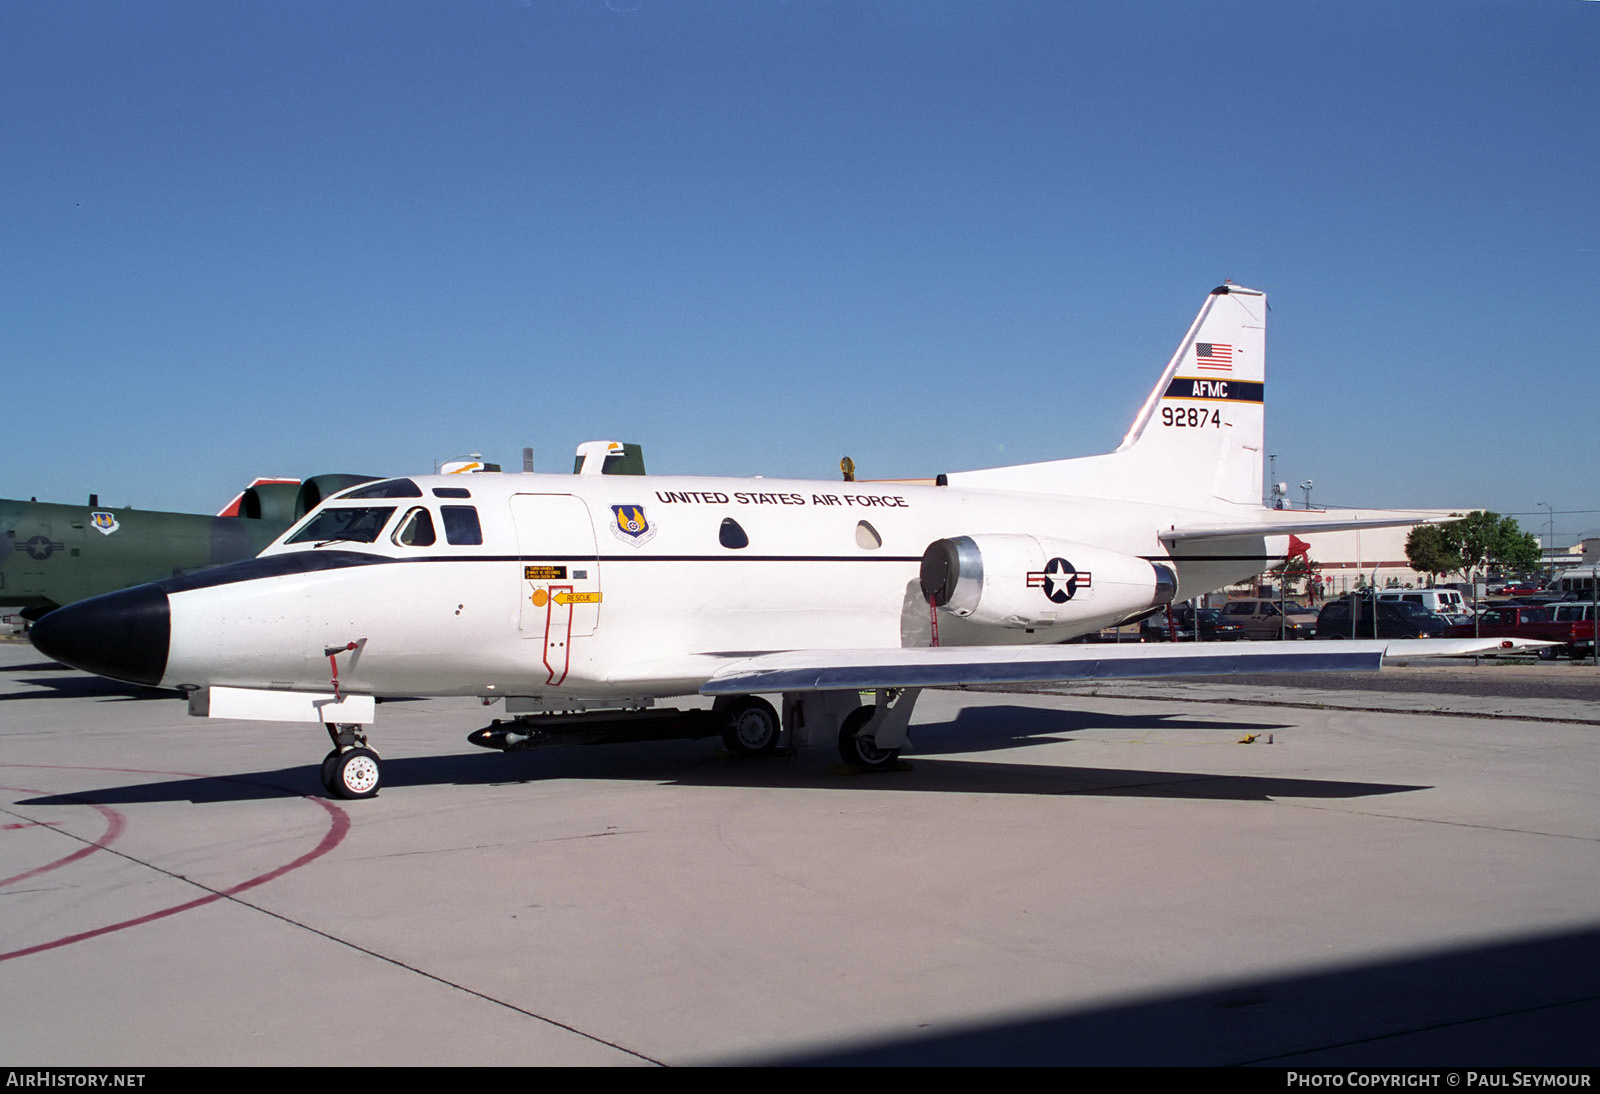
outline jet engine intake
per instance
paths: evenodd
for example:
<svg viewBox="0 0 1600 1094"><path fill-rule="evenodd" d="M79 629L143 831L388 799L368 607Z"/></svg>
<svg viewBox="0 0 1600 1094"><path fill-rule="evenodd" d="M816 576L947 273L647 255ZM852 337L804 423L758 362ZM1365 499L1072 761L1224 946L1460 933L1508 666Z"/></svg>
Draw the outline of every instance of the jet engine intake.
<svg viewBox="0 0 1600 1094"><path fill-rule="evenodd" d="M1167 566L1085 544L1025 534L984 534L939 539L925 549L920 568L921 591L936 607L973 622L1013 628L1036 629L1071 625L1079 634L1088 627L1108 625L1171 602L1177 591L1176 576Z"/></svg>

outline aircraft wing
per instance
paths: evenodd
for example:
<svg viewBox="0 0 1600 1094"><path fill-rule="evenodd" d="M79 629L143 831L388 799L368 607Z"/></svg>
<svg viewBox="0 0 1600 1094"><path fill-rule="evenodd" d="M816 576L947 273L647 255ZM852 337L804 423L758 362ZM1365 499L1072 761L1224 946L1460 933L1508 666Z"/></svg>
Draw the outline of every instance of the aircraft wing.
<svg viewBox="0 0 1600 1094"><path fill-rule="evenodd" d="M1434 639L1430 640L1330 640L1269 644L1106 644L783 651L756 655L726 662L698 690L709 695L890 688L957 687L1091 680L1331 671L1377 671L1386 653L1406 657L1471 655L1541 644L1499 639Z"/></svg>
<svg viewBox="0 0 1600 1094"><path fill-rule="evenodd" d="M1276 519L1261 522L1174 528L1158 533L1160 539L1168 543L1253 536L1313 533L1317 532L1412 526L1422 524L1444 522L1461 518L1435 514L1369 518L1340 518L1312 520L1316 514L1306 513L1297 517L1285 516L1292 511L1272 511Z"/></svg>

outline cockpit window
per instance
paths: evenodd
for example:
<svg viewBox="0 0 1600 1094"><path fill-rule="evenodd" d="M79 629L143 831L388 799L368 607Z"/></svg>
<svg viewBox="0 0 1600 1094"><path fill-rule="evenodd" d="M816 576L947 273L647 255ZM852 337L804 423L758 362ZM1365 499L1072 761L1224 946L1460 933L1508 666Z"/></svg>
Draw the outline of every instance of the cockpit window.
<svg viewBox="0 0 1600 1094"><path fill-rule="evenodd" d="M469 489L461 487L435 487L432 491L435 497L446 498L461 498L463 499L471 497Z"/></svg>
<svg viewBox="0 0 1600 1094"><path fill-rule="evenodd" d="M393 540L399 545L420 547L433 546L437 540L431 513L425 508L419 507L411 510L401 522Z"/></svg>
<svg viewBox="0 0 1600 1094"><path fill-rule="evenodd" d="M410 479L400 478L384 480L360 487L341 496L341 500L405 498L419 498L423 496L419 487Z"/></svg>
<svg viewBox="0 0 1600 1094"><path fill-rule="evenodd" d="M481 545L483 541L477 510L471 506L441 506L441 515L444 525L447 542L452 545Z"/></svg>
<svg viewBox="0 0 1600 1094"><path fill-rule="evenodd" d="M318 545L339 541L374 543L395 510L394 506L382 507L345 507L323 508L285 542L290 543L312 542Z"/></svg>

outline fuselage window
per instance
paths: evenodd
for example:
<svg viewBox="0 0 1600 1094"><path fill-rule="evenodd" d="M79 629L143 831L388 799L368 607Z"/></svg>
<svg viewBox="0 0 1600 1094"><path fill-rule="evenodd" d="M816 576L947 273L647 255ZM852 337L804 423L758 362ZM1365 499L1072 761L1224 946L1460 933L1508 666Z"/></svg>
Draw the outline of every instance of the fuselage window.
<svg viewBox="0 0 1600 1094"><path fill-rule="evenodd" d="M434 545L436 541L436 533L430 513L426 508L419 507L410 511L402 521L394 537L394 541L401 546L425 547Z"/></svg>
<svg viewBox="0 0 1600 1094"><path fill-rule="evenodd" d="M396 508L391 507L341 507L325 508L318 512L297 532L285 542L290 543L314 542L318 544L342 541L374 543Z"/></svg>
<svg viewBox="0 0 1600 1094"><path fill-rule="evenodd" d="M741 549L747 547L749 543L748 535L739 523L731 517L723 520L719 530L719 541L723 547L733 549Z"/></svg>
<svg viewBox="0 0 1600 1094"><path fill-rule="evenodd" d="M881 536L869 522L863 520L857 523L855 536L857 545L863 549L874 550L882 546Z"/></svg>
<svg viewBox="0 0 1600 1094"><path fill-rule="evenodd" d="M482 545L483 539L478 514L473 506L447 506L440 507L447 542L452 545Z"/></svg>
<svg viewBox="0 0 1600 1094"><path fill-rule="evenodd" d="M389 479L363 486L342 496L341 500L364 499L414 498L423 497L420 489L411 479Z"/></svg>
<svg viewBox="0 0 1600 1094"><path fill-rule="evenodd" d="M467 488L461 487L435 487L431 490L434 496L442 498L459 498L463 499L471 497L470 492Z"/></svg>

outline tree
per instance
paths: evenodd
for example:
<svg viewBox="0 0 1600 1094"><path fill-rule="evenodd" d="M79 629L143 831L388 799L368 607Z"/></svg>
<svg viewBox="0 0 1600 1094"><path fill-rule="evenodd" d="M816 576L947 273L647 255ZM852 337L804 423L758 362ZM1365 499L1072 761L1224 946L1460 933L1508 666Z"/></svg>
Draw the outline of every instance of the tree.
<svg viewBox="0 0 1600 1094"><path fill-rule="evenodd" d="M1271 568L1268 572L1276 582L1281 583L1288 596L1297 596L1297 586L1303 581L1314 581L1320 572L1320 566L1304 554L1289 556L1285 561Z"/></svg>
<svg viewBox="0 0 1600 1094"><path fill-rule="evenodd" d="M1414 527L1407 538L1405 548L1408 561L1412 568L1420 573L1428 574L1433 581L1446 574L1460 571L1463 565L1460 552L1452 546L1451 538L1445 525L1426 524Z"/></svg>
<svg viewBox="0 0 1600 1094"><path fill-rule="evenodd" d="M1477 511L1449 526L1466 572L1474 572L1489 565L1519 570L1536 567L1542 557L1537 539L1530 533L1522 532L1513 518L1486 511Z"/></svg>
<svg viewBox="0 0 1600 1094"><path fill-rule="evenodd" d="M1471 513L1463 519L1441 525L1423 525L1413 529L1406 542L1407 557L1414 569L1435 576L1457 571L1476 585L1478 571L1492 565L1515 569L1527 569L1538 565L1542 554L1537 539L1530 533L1522 532L1513 518L1482 510Z"/></svg>

